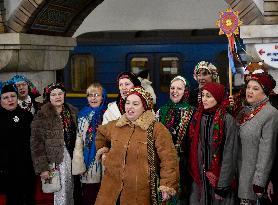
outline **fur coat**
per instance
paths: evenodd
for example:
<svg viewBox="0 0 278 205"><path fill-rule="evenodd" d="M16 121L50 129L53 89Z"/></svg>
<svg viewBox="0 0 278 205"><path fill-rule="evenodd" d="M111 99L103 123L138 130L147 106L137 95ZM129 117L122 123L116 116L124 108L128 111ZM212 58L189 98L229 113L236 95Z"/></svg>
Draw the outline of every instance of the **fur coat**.
<svg viewBox="0 0 278 205"><path fill-rule="evenodd" d="M156 104L156 95L152 86L152 82L147 79L146 79L139 77L138 76L139 81L140 79L141 85L145 90L151 94L153 100L153 104Z"/></svg>
<svg viewBox="0 0 278 205"><path fill-rule="evenodd" d="M108 123L109 122L113 120L116 120L120 118L121 117L121 113L117 105L116 101L109 103L107 109L104 114L103 117L103 121L102 123L103 125Z"/></svg>
<svg viewBox="0 0 278 205"><path fill-rule="evenodd" d="M50 103L47 103L41 107L41 108L35 116L33 121L31 125L31 151L35 172L39 174L40 173L49 169L49 163L55 163L59 164L63 161L64 143L64 137L63 124L62 120L59 115L56 111L54 106ZM68 104L67 104L70 110L71 115L76 124L76 119L78 110L74 107Z"/></svg>

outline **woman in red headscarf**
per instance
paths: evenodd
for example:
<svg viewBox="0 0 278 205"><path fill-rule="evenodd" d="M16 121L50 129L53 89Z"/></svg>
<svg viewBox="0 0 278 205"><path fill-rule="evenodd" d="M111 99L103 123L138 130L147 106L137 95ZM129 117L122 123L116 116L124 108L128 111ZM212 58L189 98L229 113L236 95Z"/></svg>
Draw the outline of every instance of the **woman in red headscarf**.
<svg viewBox="0 0 278 205"><path fill-rule="evenodd" d="M225 91L224 86L218 83L206 83L202 90L202 100L191 122L189 132L191 143L189 159L189 171L193 179L192 188L190 198L190 204L195 205L220 204L235 204L235 194L232 189L232 184L235 173L236 163L237 136L238 130L234 119L226 110L226 105L223 103Z"/></svg>

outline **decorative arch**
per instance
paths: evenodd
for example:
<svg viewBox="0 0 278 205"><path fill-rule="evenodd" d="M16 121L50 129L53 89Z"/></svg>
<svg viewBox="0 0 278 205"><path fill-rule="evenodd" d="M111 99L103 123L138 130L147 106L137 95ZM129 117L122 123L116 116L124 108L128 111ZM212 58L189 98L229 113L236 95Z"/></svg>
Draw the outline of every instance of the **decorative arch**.
<svg viewBox="0 0 278 205"><path fill-rule="evenodd" d="M5 26L7 32L27 33L57 36L66 36L71 37L84 20L97 6L103 2L103 0L21 0L20 4L13 13ZM243 22L244 25L255 24L261 25L264 24L278 24L278 19L277 15L278 9L272 1L266 0L263 1L263 11L260 10L254 0L225 0L233 10L239 11L239 16ZM1 14L5 11L3 4L3 0L0 0L0 34L4 27L4 15Z"/></svg>
<svg viewBox="0 0 278 205"><path fill-rule="evenodd" d="M103 2L103 0L22 0L19 6L15 10L11 16L8 20L6 28L8 32L25 33L39 34L57 36L66 36L71 37L84 20L99 4Z"/></svg>

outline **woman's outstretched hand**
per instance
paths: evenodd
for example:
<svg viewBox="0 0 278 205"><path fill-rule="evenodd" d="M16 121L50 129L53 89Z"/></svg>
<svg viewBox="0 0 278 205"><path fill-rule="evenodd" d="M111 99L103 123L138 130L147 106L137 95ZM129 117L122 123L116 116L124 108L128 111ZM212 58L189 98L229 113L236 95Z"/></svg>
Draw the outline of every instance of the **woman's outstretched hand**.
<svg viewBox="0 0 278 205"><path fill-rule="evenodd" d="M163 192L162 190L162 197L163 201L165 201L171 198L171 195L166 192Z"/></svg>

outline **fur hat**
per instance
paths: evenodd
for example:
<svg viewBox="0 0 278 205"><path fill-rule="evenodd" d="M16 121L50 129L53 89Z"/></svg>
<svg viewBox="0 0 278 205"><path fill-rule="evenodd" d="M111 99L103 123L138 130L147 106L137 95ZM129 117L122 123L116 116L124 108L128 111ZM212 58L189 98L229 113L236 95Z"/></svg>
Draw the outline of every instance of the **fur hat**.
<svg viewBox="0 0 278 205"><path fill-rule="evenodd" d="M60 89L64 92L66 93L66 91L64 85L61 83L53 83L49 84L46 88L45 86L43 96L44 102L49 102L50 100L50 94L52 90L56 89Z"/></svg>
<svg viewBox="0 0 278 205"><path fill-rule="evenodd" d="M143 104L145 110L151 110L153 107L153 100L150 93L146 91L141 87L135 87L130 89L127 95L127 97L130 95L134 94L140 97L141 100Z"/></svg>
<svg viewBox="0 0 278 205"><path fill-rule="evenodd" d="M221 104L224 99L225 93L225 88L222 84L218 83L210 82L212 83L206 83L203 88L203 90L206 90L211 93L213 97L214 97L218 104Z"/></svg>
<svg viewBox="0 0 278 205"><path fill-rule="evenodd" d="M138 79L135 74L134 74L130 72L125 71L125 72L120 73L117 78L117 82L119 83L119 80L125 78L129 79L134 85L135 86L141 86L141 83L139 79L138 81Z"/></svg>
<svg viewBox="0 0 278 205"><path fill-rule="evenodd" d="M246 67L244 73L246 75L256 74L263 73L267 73L267 70L264 65L263 62L250 62Z"/></svg>
<svg viewBox="0 0 278 205"><path fill-rule="evenodd" d="M219 82L219 78L217 68L211 63L204 61L199 62L194 68L194 72L193 76L195 80L197 80L197 76L199 73L200 72L205 69L206 70L212 75L212 78L214 82Z"/></svg>
<svg viewBox="0 0 278 205"><path fill-rule="evenodd" d="M1 95L8 92L15 92L17 95L18 93L16 86L14 84L10 84L4 83L2 86L1 91Z"/></svg>
<svg viewBox="0 0 278 205"><path fill-rule="evenodd" d="M260 84L263 89L265 94L268 96L273 89L275 88L276 84L276 82L271 75L263 73L259 73L257 74L252 74L251 77L250 76L248 83L251 80L257 81Z"/></svg>

